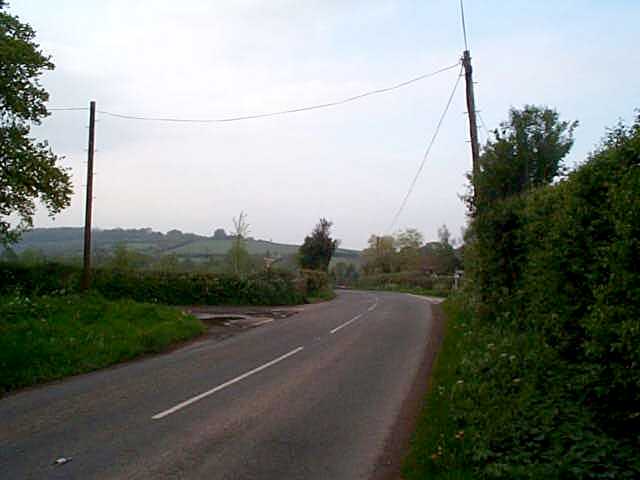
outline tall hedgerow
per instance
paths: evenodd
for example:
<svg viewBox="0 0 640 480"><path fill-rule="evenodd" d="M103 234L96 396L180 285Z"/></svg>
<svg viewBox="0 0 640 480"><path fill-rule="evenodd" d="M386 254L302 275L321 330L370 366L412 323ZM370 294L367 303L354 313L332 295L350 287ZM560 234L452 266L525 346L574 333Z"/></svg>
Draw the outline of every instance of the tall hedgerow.
<svg viewBox="0 0 640 480"><path fill-rule="evenodd" d="M601 146L580 166L559 182L491 203L478 213L471 226L472 241L466 250L468 279L474 288L480 313L487 320L523 331L534 331L573 368L580 395L575 400L594 414L599 428L621 441L640 445L640 114L631 127L620 125L609 131Z"/></svg>

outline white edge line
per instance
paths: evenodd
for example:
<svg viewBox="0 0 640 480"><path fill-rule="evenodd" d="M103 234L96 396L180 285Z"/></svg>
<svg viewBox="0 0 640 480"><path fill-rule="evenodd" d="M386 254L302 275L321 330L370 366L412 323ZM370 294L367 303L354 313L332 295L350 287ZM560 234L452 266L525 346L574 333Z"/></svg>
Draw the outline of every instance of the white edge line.
<svg viewBox="0 0 640 480"><path fill-rule="evenodd" d="M163 418L192 404L225 388L244 379L269 367L272 366L301 351L304 347L301 346L258 367L213 388L207 391L193 397L172 407L153 416L152 419L157 420Z"/></svg>
<svg viewBox="0 0 640 480"><path fill-rule="evenodd" d="M330 334L335 334L336 332L362 317L363 314L359 314L350 320L342 324L335 328L330 331Z"/></svg>
<svg viewBox="0 0 640 480"><path fill-rule="evenodd" d="M270 323L274 321L274 319L265 319L267 320L263 320L256 323L252 324L252 327L256 327L262 325Z"/></svg>

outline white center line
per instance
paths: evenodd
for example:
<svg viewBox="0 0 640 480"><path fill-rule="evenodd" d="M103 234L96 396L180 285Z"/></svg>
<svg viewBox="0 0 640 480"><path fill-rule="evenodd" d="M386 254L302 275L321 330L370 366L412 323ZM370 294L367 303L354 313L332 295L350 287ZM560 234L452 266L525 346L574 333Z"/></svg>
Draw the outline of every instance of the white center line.
<svg viewBox="0 0 640 480"><path fill-rule="evenodd" d="M336 332L362 317L363 314L359 314L350 320L342 324L335 328L330 331L330 334L335 334Z"/></svg>
<svg viewBox="0 0 640 480"><path fill-rule="evenodd" d="M153 416L152 419L156 420L163 418L192 404L229 386L282 361L291 356L301 351L304 347L301 346L291 351L245 373L196 396L195 396L168 409Z"/></svg>

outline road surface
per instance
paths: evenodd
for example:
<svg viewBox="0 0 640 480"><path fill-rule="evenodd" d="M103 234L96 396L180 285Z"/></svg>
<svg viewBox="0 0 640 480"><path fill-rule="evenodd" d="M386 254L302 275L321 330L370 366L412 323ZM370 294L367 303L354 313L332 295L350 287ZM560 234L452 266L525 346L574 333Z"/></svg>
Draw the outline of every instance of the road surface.
<svg viewBox="0 0 640 480"><path fill-rule="evenodd" d="M344 291L332 302L307 306L299 314L274 321L223 341L207 340L195 342L173 352L21 392L0 399L0 476L4 479L200 479L366 479L374 477L410 393L424 371L432 323L431 304L424 299L403 294ZM64 464L53 464L59 458L71 459Z"/></svg>

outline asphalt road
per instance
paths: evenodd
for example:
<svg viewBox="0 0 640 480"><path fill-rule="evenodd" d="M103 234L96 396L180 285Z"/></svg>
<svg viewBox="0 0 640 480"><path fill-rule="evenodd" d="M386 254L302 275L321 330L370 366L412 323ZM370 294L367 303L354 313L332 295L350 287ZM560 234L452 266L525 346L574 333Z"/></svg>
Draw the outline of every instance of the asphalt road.
<svg viewBox="0 0 640 480"><path fill-rule="evenodd" d="M305 307L302 313L270 323L222 341L207 340L194 343L176 351L17 393L0 400L0 477L4 479L148 479L316 479L329 480L371 478L425 360L432 319L430 302L404 294L356 292L341 292L335 301ZM61 456L72 460L62 465L52 464Z"/></svg>

